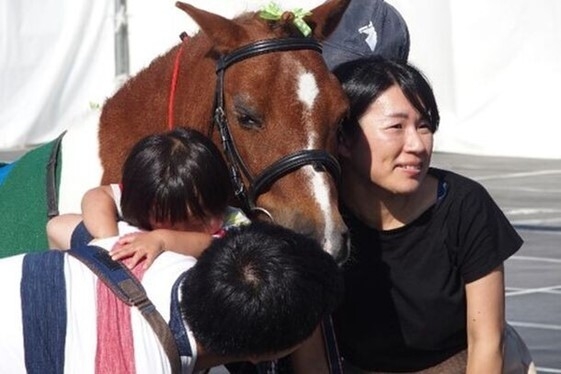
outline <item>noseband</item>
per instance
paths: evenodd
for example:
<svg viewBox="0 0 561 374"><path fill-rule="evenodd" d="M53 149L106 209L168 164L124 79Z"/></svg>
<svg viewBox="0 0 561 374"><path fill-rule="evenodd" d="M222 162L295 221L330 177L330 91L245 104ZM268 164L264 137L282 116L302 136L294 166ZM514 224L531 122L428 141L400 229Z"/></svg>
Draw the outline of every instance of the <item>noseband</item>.
<svg viewBox="0 0 561 374"><path fill-rule="evenodd" d="M230 53L219 58L216 69L217 77L217 83L215 94L214 124L218 127L223 147L229 166L230 176L233 182L235 195L243 205L243 209L249 216L258 212L266 214L272 220L271 214L264 209L256 206L256 199L277 180L286 175L306 165L312 165L316 171L328 171L337 182L340 177L340 166L335 157L323 150L316 149L308 150L300 150L283 157L264 169L261 173L254 177L242 159L233 140L224 109L224 73L227 68L237 62L256 56L272 52L303 50L311 50L321 53L322 49L320 43L310 38L283 38L257 41L235 50ZM249 187L245 186L241 173L249 183Z"/></svg>

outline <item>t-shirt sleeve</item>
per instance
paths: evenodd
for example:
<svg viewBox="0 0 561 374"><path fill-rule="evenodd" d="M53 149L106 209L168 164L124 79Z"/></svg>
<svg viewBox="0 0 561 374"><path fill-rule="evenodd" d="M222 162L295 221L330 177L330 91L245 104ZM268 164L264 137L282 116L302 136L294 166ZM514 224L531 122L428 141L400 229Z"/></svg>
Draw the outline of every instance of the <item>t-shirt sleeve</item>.
<svg viewBox="0 0 561 374"><path fill-rule="evenodd" d="M458 263L465 282L469 283L481 278L500 265L520 248L523 242L521 238L504 214L485 189L477 183L474 188L468 192L460 202L460 207L457 213L459 217L458 233Z"/></svg>
<svg viewBox="0 0 561 374"><path fill-rule="evenodd" d="M110 184L110 187L113 194L113 198L117 209L118 217L122 219L121 200L122 192L122 188L120 184Z"/></svg>

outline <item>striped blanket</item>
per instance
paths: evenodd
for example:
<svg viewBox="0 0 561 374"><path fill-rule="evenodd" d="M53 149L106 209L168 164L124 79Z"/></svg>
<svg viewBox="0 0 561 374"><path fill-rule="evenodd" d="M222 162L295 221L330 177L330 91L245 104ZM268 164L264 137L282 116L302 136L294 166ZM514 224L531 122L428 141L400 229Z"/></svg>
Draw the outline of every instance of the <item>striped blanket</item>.
<svg viewBox="0 0 561 374"><path fill-rule="evenodd" d="M3 306L0 321L0 373L42 373L88 373L92 374L113 373L170 373L170 366L164 350L150 326L136 308L130 308L120 301L98 281L96 276L80 261L63 252L46 251L13 256L0 260L0 279L3 285L0 291ZM167 322L170 320L171 289L177 278L196 262L193 258L166 252L159 256L150 268L142 276L142 283L149 297ZM196 359L196 351L186 365L187 373L191 373ZM188 330L190 346L196 347L193 337Z"/></svg>

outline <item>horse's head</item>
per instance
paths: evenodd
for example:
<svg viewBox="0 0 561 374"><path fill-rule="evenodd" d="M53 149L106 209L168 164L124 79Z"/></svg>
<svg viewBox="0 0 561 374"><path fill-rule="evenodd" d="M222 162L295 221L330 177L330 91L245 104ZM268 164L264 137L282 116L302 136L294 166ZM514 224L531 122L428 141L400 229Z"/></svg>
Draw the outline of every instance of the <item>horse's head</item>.
<svg viewBox="0 0 561 374"><path fill-rule="evenodd" d="M322 40L333 30L347 5L348 0L330 0L314 9L303 19L311 28L313 38L303 36L293 21L300 18L290 11L279 14L278 20L265 20L258 13L249 14L230 20L179 2L176 5L193 18L201 28L200 38L208 38L209 48L205 55L215 61L217 78L213 136L217 139L220 135L233 168L234 180L238 176L240 183L234 187L250 209L271 216L275 222L300 232L312 235L320 240L326 250L339 260L346 259L348 252L347 229L343 222L338 209L336 187L339 167L334 157L337 127L348 108L347 101L335 77L330 73L321 56L321 46L316 40Z"/></svg>

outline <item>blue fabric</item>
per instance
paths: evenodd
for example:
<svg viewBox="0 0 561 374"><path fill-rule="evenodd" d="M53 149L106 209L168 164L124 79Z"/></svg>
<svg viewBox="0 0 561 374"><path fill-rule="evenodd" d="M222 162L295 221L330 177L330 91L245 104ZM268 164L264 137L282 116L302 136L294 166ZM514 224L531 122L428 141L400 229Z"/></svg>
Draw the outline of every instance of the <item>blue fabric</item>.
<svg viewBox="0 0 561 374"><path fill-rule="evenodd" d="M143 290L141 283L137 279L121 262L116 261L111 258L106 250L100 247L94 246L85 246L81 246L73 247L66 251L66 253L75 257L83 263L107 285L117 297L128 305L133 305L135 300L131 300L125 290L121 288L122 281L131 280L137 284L139 288ZM154 308L151 304L147 306Z"/></svg>
<svg viewBox="0 0 561 374"><path fill-rule="evenodd" d="M84 224L82 220L74 230L71 235L70 248L73 248L87 245L90 241L94 239L92 235L89 233Z"/></svg>
<svg viewBox="0 0 561 374"><path fill-rule="evenodd" d="M7 177L9 173L12 169L14 165L14 163L9 163L7 164L0 164L0 185L2 184Z"/></svg>
<svg viewBox="0 0 561 374"><path fill-rule="evenodd" d="M438 181L437 198L437 202L439 202L443 200L446 195L448 191L448 185L445 181L441 180Z"/></svg>
<svg viewBox="0 0 561 374"><path fill-rule="evenodd" d="M22 267L22 275L20 288L23 331L24 337L25 363L28 374L60 374L64 372L66 325L67 316L64 265L64 253L57 251L38 252L25 255Z"/></svg>
<svg viewBox="0 0 561 374"><path fill-rule="evenodd" d="M170 308L170 318L169 325L174 337L180 356L192 356L192 352L186 330L181 313L178 295L178 290L188 271L184 273L177 279L172 288Z"/></svg>

